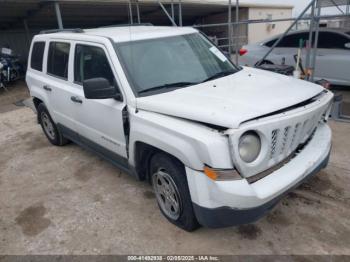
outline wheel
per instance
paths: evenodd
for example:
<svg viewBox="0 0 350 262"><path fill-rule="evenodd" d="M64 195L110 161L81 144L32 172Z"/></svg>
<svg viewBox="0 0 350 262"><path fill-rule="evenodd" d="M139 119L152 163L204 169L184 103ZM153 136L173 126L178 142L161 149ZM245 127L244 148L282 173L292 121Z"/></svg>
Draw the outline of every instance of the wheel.
<svg viewBox="0 0 350 262"><path fill-rule="evenodd" d="M40 124L44 132L44 133L50 142L54 145L58 146L62 146L68 143L68 140L65 138L63 136L59 131L56 125L52 119L47 109L43 103L42 103L38 106L37 110L39 121Z"/></svg>
<svg viewBox="0 0 350 262"><path fill-rule="evenodd" d="M185 170L183 164L176 159L164 153L157 153L151 158L150 167L151 181L159 207L164 216L172 223L187 231L192 231L198 228L199 226L194 213L191 199L185 174Z"/></svg>

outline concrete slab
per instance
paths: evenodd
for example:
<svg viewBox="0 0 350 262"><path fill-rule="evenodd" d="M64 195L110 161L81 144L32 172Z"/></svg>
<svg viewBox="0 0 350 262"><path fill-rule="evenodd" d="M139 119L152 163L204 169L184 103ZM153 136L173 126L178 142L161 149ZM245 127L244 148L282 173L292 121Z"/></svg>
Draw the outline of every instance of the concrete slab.
<svg viewBox="0 0 350 262"><path fill-rule="evenodd" d="M219 229L202 228L192 233L185 232L170 224L159 212L151 187L146 183L137 181L132 177L121 172L107 162L73 144L61 148L50 145L36 121L36 117L31 109L22 107L16 110L0 113L0 254L191 254L350 254L350 195L349 191L350 177L350 141L348 137L350 125L343 123L331 123L334 136L331 162L328 168L285 198L281 202L269 215L252 225Z"/></svg>

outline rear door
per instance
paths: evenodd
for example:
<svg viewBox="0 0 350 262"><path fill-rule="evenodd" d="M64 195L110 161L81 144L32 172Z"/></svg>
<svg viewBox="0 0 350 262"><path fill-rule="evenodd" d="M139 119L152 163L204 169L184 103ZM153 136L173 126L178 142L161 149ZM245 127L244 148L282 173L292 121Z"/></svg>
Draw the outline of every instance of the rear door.
<svg viewBox="0 0 350 262"><path fill-rule="evenodd" d="M119 83L116 73L112 65L110 57L107 50L103 44L94 43L76 42L74 50L74 80L73 85L79 92L76 98L82 102L75 103L75 110L77 110L77 124L81 141L88 145L97 151L106 155L114 160L123 161L127 159L126 144L123 121L123 111L125 114L126 105L125 101L119 101L113 98L107 99L86 99L84 95L82 84L84 80L101 77L106 79L120 91L118 83Z"/></svg>
<svg viewBox="0 0 350 262"><path fill-rule="evenodd" d="M73 47L70 41L60 40L51 40L49 43L47 55L47 67L46 72L48 81L43 88L50 94L50 98L49 103L52 107L50 113L55 121L59 126L60 128L64 128L66 133L68 132L74 136L77 130L76 119L76 109L74 104L71 100L71 97L76 96L77 90L71 86L70 81L73 77L72 70L70 70L73 61L72 52Z"/></svg>

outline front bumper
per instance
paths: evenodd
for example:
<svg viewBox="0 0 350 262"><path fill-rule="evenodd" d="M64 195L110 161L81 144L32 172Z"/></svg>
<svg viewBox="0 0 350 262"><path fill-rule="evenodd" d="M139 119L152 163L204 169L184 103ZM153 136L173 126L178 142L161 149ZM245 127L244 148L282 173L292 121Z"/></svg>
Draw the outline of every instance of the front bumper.
<svg viewBox="0 0 350 262"><path fill-rule="evenodd" d="M331 144L331 131L327 124L323 124L318 127L313 138L298 155L285 165L268 176L254 183L250 184L245 179L233 181L214 181L208 178L201 172L186 168L188 183L195 213L198 220L201 225L209 227L220 227L251 223L258 219L275 206L284 195L327 166L329 159Z"/></svg>

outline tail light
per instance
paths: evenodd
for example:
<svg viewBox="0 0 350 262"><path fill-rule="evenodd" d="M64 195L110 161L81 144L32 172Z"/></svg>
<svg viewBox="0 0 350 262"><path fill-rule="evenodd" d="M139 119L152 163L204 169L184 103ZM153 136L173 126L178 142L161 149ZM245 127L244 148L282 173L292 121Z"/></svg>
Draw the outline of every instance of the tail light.
<svg viewBox="0 0 350 262"><path fill-rule="evenodd" d="M245 55L248 51L247 49L243 48L242 47L239 51L239 55L241 56Z"/></svg>

